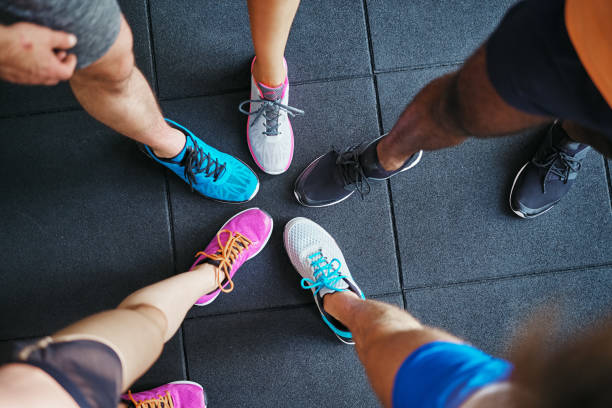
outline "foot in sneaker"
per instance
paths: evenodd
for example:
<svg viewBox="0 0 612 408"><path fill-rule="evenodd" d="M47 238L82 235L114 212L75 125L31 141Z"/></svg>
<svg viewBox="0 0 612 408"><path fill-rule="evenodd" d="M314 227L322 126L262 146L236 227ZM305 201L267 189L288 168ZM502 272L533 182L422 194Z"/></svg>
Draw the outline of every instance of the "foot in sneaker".
<svg viewBox="0 0 612 408"><path fill-rule="evenodd" d="M300 175L295 182L294 195L299 203L308 207L323 207L338 203L346 199L357 191L362 198L370 192L369 180L385 180L396 174L406 171L418 164L422 156L422 151L415 153L398 169L393 171L386 171L379 162L376 147L384 135L369 143L352 147L340 153L331 151L312 162Z"/></svg>
<svg viewBox="0 0 612 408"><path fill-rule="evenodd" d="M510 206L513 212L522 218L533 218L547 212L563 198L568 192L575 181L583 160L591 149L590 146L573 141L562 127L560 122L556 121L546 131L545 137L533 158L520 169L514 180L510 194Z"/></svg>
<svg viewBox="0 0 612 408"><path fill-rule="evenodd" d="M147 408L151 407L176 408L206 408L207 405L205 392L200 384L189 381L176 381L153 389L137 393L131 393L131 391L121 396L121 400L130 408Z"/></svg>
<svg viewBox="0 0 612 408"><path fill-rule="evenodd" d="M217 267L217 283L218 289L201 297L195 304L201 306L210 304L219 296L221 292L228 293L234 289L233 276L243 263L257 255L266 245L271 235L273 227L273 220L269 214L258 208L251 208L236 214L223 225L215 237L204 250L196 254L196 260L190 269L192 270L202 263L209 263Z"/></svg>
<svg viewBox="0 0 612 408"><path fill-rule="evenodd" d="M239 106L240 112L248 115L247 128L247 142L255 163L266 173L274 175L281 174L287 170L292 160L294 145L293 131L288 116L303 115L304 111L288 106L289 90L289 84L287 76L281 86L273 88L256 81L251 74L251 91L250 100L243 101ZM248 111L243 107L249 103ZM255 57L251 66L251 72L255 61Z"/></svg>
<svg viewBox="0 0 612 408"><path fill-rule="evenodd" d="M186 136L185 148L174 158L167 159L161 158L155 155L150 147L146 145L140 145L146 155L171 170L190 185L192 189L207 198L226 203L243 203L249 201L257 194L259 187L259 182L258 178L251 168L237 158L212 148L195 136L190 130L171 120L165 119L171 126L183 132Z"/></svg>
<svg viewBox="0 0 612 408"><path fill-rule="evenodd" d="M354 344L350 331L342 324L324 310L323 297L328 294L336 292L350 291L365 300L363 293L353 279L342 253L332 236L320 226L307 218L298 217L288 221L284 231L284 244L292 264L302 277L301 285L303 289L310 289L323 320L339 339L345 344Z"/></svg>

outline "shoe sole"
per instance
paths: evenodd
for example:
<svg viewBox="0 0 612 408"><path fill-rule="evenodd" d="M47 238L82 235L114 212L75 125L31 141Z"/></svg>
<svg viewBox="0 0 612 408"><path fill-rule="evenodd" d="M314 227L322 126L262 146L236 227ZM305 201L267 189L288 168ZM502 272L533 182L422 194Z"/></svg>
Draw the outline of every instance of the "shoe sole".
<svg viewBox="0 0 612 408"><path fill-rule="evenodd" d="M207 396L205 391L201 385L195 382L184 380L182 381L176 381L168 383L170 384L186 384L195 385L199 387L202 391L203 393L205 406L204 408L208 407L208 405Z"/></svg>
<svg viewBox="0 0 612 408"><path fill-rule="evenodd" d="M301 201L297 193L296 189L297 185L297 181L301 178L302 174L310 168L310 164L306 169L304 169L294 184L294 195L299 204L306 207L315 208L320 208L338 204L347 199L353 195L354 191L345 197L341 199L328 204L316 205L306 204ZM423 152L424 151L420 150L416 159L411 165L395 174L399 174L406 171L411 169L417 165L422 159ZM376 178L370 177L369 180L382 181L389 179L387 178ZM324 154L315 159L313 163L317 162L317 161L326 154Z"/></svg>
<svg viewBox="0 0 612 408"><path fill-rule="evenodd" d="M266 214L270 218L271 222L271 227L269 233L260 249L247 258L245 262L252 259L256 256L264 249L268 242L272 234L273 229L274 225L274 221L270 214L266 211L261 209L258 207L253 207L242 211L236 214L228 220L223 225L217 232L215 235L215 238L221 230L223 230L226 225L232 220L238 216L245 212L253 209L257 209ZM215 297L204 303L195 303L194 306L206 306L212 303L221 293L220 291Z"/></svg>
<svg viewBox="0 0 612 408"><path fill-rule="evenodd" d="M286 251L287 245L287 233L290 228L295 224L303 220L312 221L305 217L297 217L292 219L287 223L283 232L283 243ZM349 341L343 338L336 333L332 329L332 333L343 343L349 345L355 345L354 341ZM315 303L321 315L323 314L319 305L315 300ZM312 295L313 293L313 299L315 295L313 290L311 289ZM298 269L293 265L292 265L294 269ZM332 239L336 242L333 236Z"/></svg>
<svg viewBox="0 0 612 408"><path fill-rule="evenodd" d="M192 191L204 198L218 203L227 204L242 204L250 202L257 194L259 190L260 186L260 181L255 172L248 165L238 158L234 157L234 159L238 160L243 164L254 174L257 179L257 185L255 190L251 196L247 200L243 201L229 201L218 199L204 195L195 189ZM159 165L159 163L149 155L142 143L137 143L140 151L149 159Z"/></svg>
<svg viewBox="0 0 612 408"><path fill-rule="evenodd" d="M552 209L556 203L549 208L537 214L533 215L529 215L525 214L520 211L515 209L512 204L512 198L514 189L517 181L520 176L529 163L529 162L525 163L518 172L514 179L509 196L509 207L515 214L521 218L526 219L532 219L544 214Z"/></svg>

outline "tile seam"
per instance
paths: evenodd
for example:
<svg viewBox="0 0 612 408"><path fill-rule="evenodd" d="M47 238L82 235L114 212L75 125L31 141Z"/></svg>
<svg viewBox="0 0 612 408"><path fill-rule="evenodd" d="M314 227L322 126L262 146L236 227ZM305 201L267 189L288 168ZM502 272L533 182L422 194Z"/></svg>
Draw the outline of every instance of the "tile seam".
<svg viewBox="0 0 612 408"><path fill-rule="evenodd" d="M390 181L386 180L387 193L389 204L389 212L393 234L393 239L396 258L396 266L398 273L398 281L401 292L404 289L403 274L399 241L396 219L394 208L393 197L391 189ZM373 45L371 34L371 28L369 22L369 16L367 4L367 0L362 1L366 29L366 33L368 41L368 47L370 58L371 71L375 73L375 65ZM383 133L382 111L380 102L377 78L374 74L372 79L375 97L378 126L378 131L379 135ZM405 309L406 306L404 296L402 296L402 304Z"/></svg>
<svg viewBox="0 0 612 408"><path fill-rule="evenodd" d="M608 160L605 156L602 155L603 160L604 162L605 174L606 176L609 195L610 212L611 211L612 213L612 187L611 170L609 165Z"/></svg>
<svg viewBox="0 0 612 408"><path fill-rule="evenodd" d="M438 284L427 285L408 287L403 289L403 293L421 291L431 289L445 288L468 285L475 285L483 283L534 277L550 275L558 275L567 274L572 272L596 270L604 269L612 266L612 263L603 263L601 264L588 265L545 271L537 271L507 275L495 277L483 278L461 281L440 283Z"/></svg>
<svg viewBox="0 0 612 408"><path fill-rule="evenodd" d="M155 94L159 96L159 84L158 80L156 59L154 43L154 36L152 19L151 8L150 0L145 0L149 34L149 47L151 55L151 60L153 80L155 88Z"/></svg>
<svg viewBox="0 0 612 408"><path fill-rule="evenodd" d="M315 307L314 301L309 303L291 304L276 306L259 308L228 312L216 313L208 315L198 316L189 316L185 318L186 321L190 321L204 319L211 317L222 317L235 315L249 313L272 312L305 308L311 307ZM401 296L403 299L403 291L393 291L380 294L373 295L366 297L369 299L379 299L391 296Z"/></svg>

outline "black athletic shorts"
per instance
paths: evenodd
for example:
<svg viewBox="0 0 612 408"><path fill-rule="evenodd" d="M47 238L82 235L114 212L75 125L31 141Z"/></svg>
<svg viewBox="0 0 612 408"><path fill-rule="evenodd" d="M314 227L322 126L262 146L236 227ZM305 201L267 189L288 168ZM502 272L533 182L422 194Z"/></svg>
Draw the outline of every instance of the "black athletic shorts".
<svg viewBox="0 0 612 408"><path fill-rule="evenodd" d="M101 339L91 336L74 335L53 339L49 337L34 341L13 343L8 349L3 349L0 358L0 364L17 363L38 367L54 379L75 401L81 408L100 408L117 407L122 389L123 373L123 365L116 347Z"/></svg>
<svg viewBox="0 0 612 408"><path fill-rule="evenodd" d="M585 70L572 44L566 28L564 11L565 7L565 0L527 0L519 3L510 9L496 30L486 43L487 67L490 81L505 102L517 109L531 114L542 115L573 121L585 127L603 134L608 145L612 146L612 108L603 97Z"/></svg>

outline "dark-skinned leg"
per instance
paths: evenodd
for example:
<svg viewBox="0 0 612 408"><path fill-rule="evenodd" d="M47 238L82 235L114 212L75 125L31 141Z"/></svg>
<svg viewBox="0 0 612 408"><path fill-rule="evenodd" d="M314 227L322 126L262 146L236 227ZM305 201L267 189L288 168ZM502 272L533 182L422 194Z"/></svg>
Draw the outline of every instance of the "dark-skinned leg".
<svg viewBox="0 0 612 408"><path fill-rule="evenodd" d="M412 155L419 150L436 150L460 144L469 136L482 137L492 137L505 135L552 121L553 118L528 114L518 110L507 104L499 95L489 80L486 63L486 47L482 46L466 62L459 70L436 79L422 89L404 111L388 135L378 143L377 150L379 161L386 170L396 170Z"/></svg>

